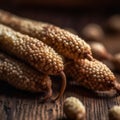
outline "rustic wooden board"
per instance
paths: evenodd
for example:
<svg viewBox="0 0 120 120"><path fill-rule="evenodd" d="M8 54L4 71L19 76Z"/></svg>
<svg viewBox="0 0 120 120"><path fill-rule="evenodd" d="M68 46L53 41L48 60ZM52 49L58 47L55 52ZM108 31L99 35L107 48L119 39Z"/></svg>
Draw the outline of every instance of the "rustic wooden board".
<svg viewBox="0 0 120 120"><path fill-rule="evenodd" d="M74 96L79 98L83 103L86 106L87 116L86 115L87 120L108 120L108 109L112 107L114 105L120 105L120 98L119 96L111 97L104 96L99 96L91 91L77 85L75 85L68 83L67 88L64 95L60 100L55 103L51 103L49 102L45 103L41 103L40 101L41 95L39 94L34 95L23 91L17 90L6 83L0 81L0 120L63 120L67 120L64 114L63 113L63 102L66 97L70 96ZM50 11L52 12L47 11L23 10L21 9L16 11L13 9L11 10L13 11L19 15L27 17L52 23L56 25L58 25L65 28L65 27L69 27L73 28L79 32L84 25L90 22L96 22L102 25L103 25L104 20L106 20L109 15L107 14L105 15L100 13L98 14L94 13L91 14L85 13L85 15L81 14L78 13L80 12L76 12L75 14L67 12L67 13L62 12L58 11L59 12ZM113 54L119 52L120 52L120 36L113 35L112 37L108 35L102 41L110 52ZM59 87L59 80L56 79L52 81L56 83L53 84L54 88L53 94L54 93L55 93L57 87ZM116 73L118 79L120 79L120 74Z"/></svg>

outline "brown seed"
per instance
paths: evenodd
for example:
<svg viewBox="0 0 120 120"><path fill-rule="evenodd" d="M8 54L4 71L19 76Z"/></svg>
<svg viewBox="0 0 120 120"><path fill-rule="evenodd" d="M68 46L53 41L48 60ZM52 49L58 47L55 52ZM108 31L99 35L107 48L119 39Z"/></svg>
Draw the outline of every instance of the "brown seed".
<svg viewBox="0 0 120 120"><path fill-rule="evenodd" d="M90 61L86 59L82 59L77 63L72 62L70 63L65 65L65 73L69 76L73 78L73 80L74 80L79 84L89 89L91 89L95 91L104 91L113 90L113 89L117 91L118 93L120 90L120 86L118 82L116 81L116 77L114 75L106 65L99 61L94 59L93 61Z"/></svg>
<svg viewBox="0 0 120 120"><path fill-rule="evenodd" d="M118 106L116 105L112 107L109 111L109 120L120 120L120 106Z"/></svg>
<svg viewBox="0 0 120 120"><path fill-rule="evenodd" d="M85 120L86 112L85 108L81 101L78 99L74 97L69 97L65 99L63 107L64 112L69 119L80 120Z"/></svg>
<svg viewBox="0 0 120 120"><path fill-rule="evenodd" d="M97 25L99 24L92 23L87 25L83 28L82 33L82 35L85 40L92 41L97 41L102 40L102 39L104 35L104 33L101 27L102 26Z"/></svg>
<svg viewBox="0 0 120 120"><path fill-rule="evenodd" d="M38 39L42 41L50 46L55 49L56 52L62 55L71 59L77 60L81 58L85 58L92 59L91 49L89 45L83 40L76 35L73 34L58 27L45 23L35 21L23 18L18 17L10 13L0 10L0 23L4 24L11 27L16 30L21 32L25 34L27 34Z"/></svg>
<svg viewBox="0 0 120 120"><path fill-rule="evenodd" d="M112 59L112 55L110 54L102 43L96 42L91 42L90 44L93 55L93 57L99 60L108 59L106 60L111 60Z"/></svg>
<svg viewBox="0 0 120 120"><path fill-rule="evenodd" d="M2 53L1 51L0 54L0 80L3 80L7 82L18 89L24 90L32 92L42 92L46 93L46 97L45 97L46 99L50 97L51 97L52 93L51 85L51 81L50 77L42 73L35 70L29 66L24 64L24 63L19 62L19 61L12 58L7 55Z"/></svg>

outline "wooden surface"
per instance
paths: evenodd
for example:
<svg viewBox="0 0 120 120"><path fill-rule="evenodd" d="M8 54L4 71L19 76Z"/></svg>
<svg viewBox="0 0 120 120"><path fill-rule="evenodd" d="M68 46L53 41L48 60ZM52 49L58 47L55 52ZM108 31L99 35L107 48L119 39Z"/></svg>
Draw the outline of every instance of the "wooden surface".
<svg viewBox="0 0 120 120"><path fill-rule="evenodd" d="M120 98L119 96L113 97L104 96L99 96L91 91L77 85L73 85L68 82L67 88L64 95L60 100L55 103L41 103L40 101L41 95L39 94L34 95L23 91L17 90L6 83L2 82L0 82L0 120L67 120L64 114L63 113L63 102L66 97L70 96L74 96L78 98L82 101L86 108L87 114L86 118L88 119L86 120L108 120L108 109L112 107L114 105L120 105ZM85 12L85 14L84 15L82 11L78 12L77 10L74 14L74 12L61 12L59 11L55 12L54 10L50 11L38 10L40 11L34 10L26 10L20 9L16 10L12 9L10 10L17 14L22 16L32 18L34 19L52 23L53 24L57 25L64 28L69 27L75 29L79 35L82 28L83 28L85 24L92 22L95 22L101 25L104 25L107 18L112 14L107 12L89 13ZM104 39L102 41L110 52L113 54L120 52L120 35L106 35ZM54 88L53 93L56 94L55 92L57 87L59 87L59 80L56 79L52 81L56 83L53 84ZM120 74L118 73L114 73L116 74L118 79L120 80Z"/></svg>

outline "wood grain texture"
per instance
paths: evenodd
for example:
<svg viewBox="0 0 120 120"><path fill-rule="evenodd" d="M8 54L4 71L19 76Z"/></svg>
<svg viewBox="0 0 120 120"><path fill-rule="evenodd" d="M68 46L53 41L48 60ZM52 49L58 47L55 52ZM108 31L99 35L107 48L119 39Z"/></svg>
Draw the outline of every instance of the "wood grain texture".
<svg viewBox="0 0 120 120"><path fill-rule="evenodd" d="M113 97L108 97L104 95L100 96L99 96L91 91L84 88L80 87L76 85L69 84L67 87L65 94L61 99L61 100L54 103L46 102L48 103L41 103L40 101L41 95L37 94L38 95L33 95L27 92L17 90L8 85L7 83L1 82L0 87L2 89L0 95L0 115L2 119L0 120L67 120L64 114L63 113L63 102L65 98L70 96L74 96L78 98L82 101L86 108L87 114L87 120L108 120L108 109L112 107L114 105L119 105L120 103L120 98L119 96ZM56 85L57 87L57 82Z"/></svg>
<svg viewBox="0 0 120 120"><path fill-rule="evenodd" d="M86 108L87 114L86 118L88 119L86 120L108 120L108 109L112 107L114 105L120 105L120 96L111 97L101 94L101 96L99 96L91 91L79 86L72 83L68 82L67 88L64 95L60 100L55 103L51 103L49 102L45 103L41 103L41 94L32 94L28 92L18 90L12 87L6 83L1 81L0 82L0 120L67 120L63 112L63 102L66 97L73 96L77 97L82 101ZM65 28L65 27L69 27L73 28L79 32L84 25L90 22L96 22L100 24L102 24L105 19L108 18L104 15L106 14L100 14L100 16L97 14L89 14L82 15L77 13L73 14L74 13L70 14L60 12L46 11L36 11L28 10L30 11L24 10L19 11L15 11L18 15L48 22L58 25ZM108 35L102 41L110 52L113 54L120 52L120 46L119 48L120 42L120 36L112 36L112 37ZM59 83L60 81L56 78L53 80L54 84L53 83L54 95L57 91L58 93ZM120 74L116 73L118 79L120 80Z"/></svg>

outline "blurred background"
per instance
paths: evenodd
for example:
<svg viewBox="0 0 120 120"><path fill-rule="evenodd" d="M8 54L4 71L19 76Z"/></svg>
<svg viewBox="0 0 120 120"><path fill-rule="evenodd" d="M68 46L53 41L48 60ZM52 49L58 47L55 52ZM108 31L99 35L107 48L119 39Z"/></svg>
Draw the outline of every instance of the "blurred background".
<svg viewBox="0 0 120 120"><path fill-rule="evenodd" d="M119 0L113 0L115 1L111 0L43 0L45 1L41 0L1 0L1 4L8 5L14 5L12 4L20 6L22 5L25 6L41 6L39 7L43 6L47 7L45 6L51 7L49 6L54 7L56 6L57 7L83 7L81 8L86 7L92 8L103 7L109 7L113 6L111 7L115 6L114 7L118 6L119 2L120 4Z"/></svg>
<svg viewBox="0 0 120 120"><path fill-rule="evenodd" d="M43 21L52 23L60 26L61 27L72 27L79 31L86 23L93 22L97 22L101 24L103 21L101 20L105 19L104 20L113 14L119 14L120 12L120 1L118 0L0 0L0 8L17 14L23 16ZM87 17L87 19L83 19L86 17ZM79 24L81 25L78 25Z"/></svg>
<svg viewBox="0 0 120 120"><path fill-rule="evenodd" d="M114 14L119 14L120 12L120 1L118 0L0 0L0 8L6 10L7 10L16 14L34 19L52 23L61 27L70 27L74 28L80 32L80 31L87 23L94 22L101 24L105 23L105 20ZM87 19L84 18L88 17L87 18Z"/></svg>

